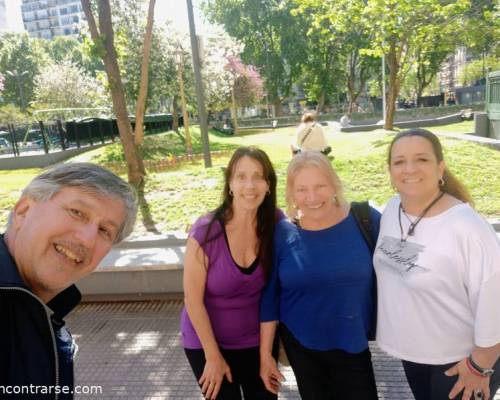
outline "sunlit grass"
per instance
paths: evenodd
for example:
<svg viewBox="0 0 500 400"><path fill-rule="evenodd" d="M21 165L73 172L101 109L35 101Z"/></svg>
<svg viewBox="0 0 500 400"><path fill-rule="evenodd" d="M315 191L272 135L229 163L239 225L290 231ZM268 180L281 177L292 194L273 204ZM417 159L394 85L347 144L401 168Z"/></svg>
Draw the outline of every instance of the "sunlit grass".
<svg viewBox="0 0 500 400"><path fill-rule="evenodd" d="M211 150L223 151L212 155L213 168L204 169L203 159L178 163L174 168L159 172L149 172L146 188L146 194L154 221L160 231L175 230L184 231L200 215L214 208L220 200L223 167L227 164L231 152L240 145L257 145L267 152L274 164L278 175L278 205L285 208L284 191L287 165L290 159L290 145L295 131L294 127L265 130L244 131L242 136L226 136L211 132L210 137ZM333 149L333 164L343 181L347 197L352 200L370 199L378 204L384 204L394 193L389 183L386 165L386 151L393 134L382 130L368 132L340 133L326 127L326 135ZM467 186L476 202L476 208L488 218L500 219L500 152L485 146L452 138L441 137L448 166ZM21 189L41 170L31 169L12 171L0 171L0 225L5 222L8 212L18 197ZM146 159L157 160L184 154L185 150L181 139L171 132L145 138ZM119 143L95 151L83 159L103 164L123 160ZM462 123L428 129L437 133L441 132L468 133L473 126L471 120ZM191 127L195 153L202 153L202 147L198 127ZM140 223L137 230L142 231Z"/></svg>

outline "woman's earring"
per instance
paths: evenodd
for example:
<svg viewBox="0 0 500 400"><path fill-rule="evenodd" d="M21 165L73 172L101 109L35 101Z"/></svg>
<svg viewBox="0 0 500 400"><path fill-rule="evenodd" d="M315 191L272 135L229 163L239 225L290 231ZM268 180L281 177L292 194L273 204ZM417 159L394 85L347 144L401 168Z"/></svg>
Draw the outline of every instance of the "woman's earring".
<svg viewBox="0 0 500 400"><path fill-rule="evenodd" d="M229 195L231 196L235 195L234 194L232 189L229 189Z"/></svg>
<svg viewBox="0 0 500 400"><path fill-rule="evenodd" d="M332 200L336 206L339 206L339 201L336 194L334 194Z"/></svg>
<svg viewBox="0 0 500 400"><path fill-rule="evenodd" d="M443 177L440 178L438 183L440 187L443 187L445 184L446 183Z"/></svg>
<svg viewBox="0 0 500 400"><path fill-rule="evenodd" d="M266 190L266 195L268 195L268 197L271 193L270 189L268 188L267 192Z"/></svg>

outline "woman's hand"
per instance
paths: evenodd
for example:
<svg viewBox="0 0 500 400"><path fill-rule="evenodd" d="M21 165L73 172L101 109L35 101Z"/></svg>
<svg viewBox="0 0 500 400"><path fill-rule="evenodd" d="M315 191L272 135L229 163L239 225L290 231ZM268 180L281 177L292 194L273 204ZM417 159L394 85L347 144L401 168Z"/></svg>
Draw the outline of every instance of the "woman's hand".
<svg viewBox="0 0 500 400"><path fill-rule="evenodd" d="M272 393L277 394L280 389L280 382L285 380L284 376L279 372L276 361L271 354L265 355L263 356L261 353L260 366L260 375L267 390Z"/></svg>
<svg viewBox="0 0 500 400"><path fill-rule="evenodd" d="M448 376L458 375L457 381L449 394L449 398L454 399L463 389L462 400L471 400L476 392L481 392L483 400L488 400L490 395L490 391L489 387L490 379L489 377L483 377L473 373L467 365L466 359L464 359L444 373Z"/></svg>
<svg viewBox="0 0 500 400"><path fill-rule="evenodd" d="M221 387L225 375L228 381L232 383L232 377L230 369L223 356L219 353L218 355L211 357L207 357L207 358L203 373L199 381L202 392L206 399L215 400Z"/></svg>

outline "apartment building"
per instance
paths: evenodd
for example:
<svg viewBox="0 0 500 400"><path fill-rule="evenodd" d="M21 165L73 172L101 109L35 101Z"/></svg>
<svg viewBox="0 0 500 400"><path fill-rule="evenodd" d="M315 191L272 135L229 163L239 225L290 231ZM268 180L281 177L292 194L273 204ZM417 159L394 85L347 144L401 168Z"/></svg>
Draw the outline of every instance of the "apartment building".
<svg viewBox="0 0 500 400"><path fill-rule="evenodd" d="M24 25L30 36L47 39L51 39L56 36L66 35L77 35L79 22L85 19L80 0L22 0L21 10Z"/></svg>
<svg viewBox="0 0 500 400"><path fill-rule="evenodd" d="M5 0L0 0L0 33L5 30L7 30L7 11L6 7Z"/></svg>

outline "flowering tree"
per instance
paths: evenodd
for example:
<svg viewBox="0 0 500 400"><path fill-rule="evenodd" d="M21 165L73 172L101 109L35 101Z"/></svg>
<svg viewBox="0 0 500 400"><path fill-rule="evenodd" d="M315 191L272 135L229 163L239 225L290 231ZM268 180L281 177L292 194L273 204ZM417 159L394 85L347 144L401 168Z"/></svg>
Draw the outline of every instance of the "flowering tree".
<svg viewBox="0 0 500 400"><path fill-rule="evenodd" d="M230 104L233 77L230 71L227 67L228 59L239 55L243 50L243 45L230 37L222 28L217 28L214 35L207 38L203 46L202 69L208 111L212 112L221 111L227 108Z"/></svg>
<svg viewBox="0 0 500 400"><path fill-rule="evenodd" d="M231 112L233 120L234 132L238 134L237 114L236 110L238 106L241 107L250 106L260 101L263 96L263 81L259 73L254 66L244 64L239 57L233 56L229 56L226 68L231 74L232 79L231 82Z"/></svg>
<svg viewBox="0 0 500 400"><path fill-rule="evenodd" d="M98 107L106 105L109 101L100 82L71 61L67 60L59 64L50 64L43 68L35 78L35 94L37 104L54 108Z"/></svg>

